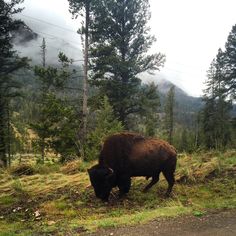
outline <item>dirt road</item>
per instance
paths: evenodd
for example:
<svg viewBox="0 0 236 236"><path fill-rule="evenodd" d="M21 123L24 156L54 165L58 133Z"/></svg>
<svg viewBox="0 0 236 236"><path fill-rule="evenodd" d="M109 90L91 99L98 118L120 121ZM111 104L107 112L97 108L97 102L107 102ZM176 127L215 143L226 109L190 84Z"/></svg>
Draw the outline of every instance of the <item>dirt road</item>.
<svg viewBox="0 0 236 236"><path fill-rule="evenodd" d="M189 216L180 217L173 219L161 219L155 220L146 224L126 227L113 228L104 230L100 230L96 233L89 235L94 236L139 236L174 236L236 236L236 210L229 210L225 211L217 212L212 212L205 215L201 217Z"/></svg>

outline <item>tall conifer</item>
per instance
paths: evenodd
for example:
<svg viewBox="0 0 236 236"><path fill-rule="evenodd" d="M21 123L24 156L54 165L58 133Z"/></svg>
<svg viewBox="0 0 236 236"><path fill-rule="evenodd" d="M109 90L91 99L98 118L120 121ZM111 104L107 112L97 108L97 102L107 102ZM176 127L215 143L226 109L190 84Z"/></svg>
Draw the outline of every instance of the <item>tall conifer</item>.
<svg viewBox="0 0 236 236"><path fill-rule="evenodd" d="M10 131L9 126L10 122L9 121L10 117L9 110L10 100L19 94L18 90L20 85L17 81L13 79L12 74L21 68L25 67L27 64L27 58L20 58L17 54L13 47L12 40L12 36L11 32L17 30L23 23L22 21L16 20L13 17L15 14L21 12L23 8L17 8L17 5L23 2L22 0L13 0L7 1L0 0L0 160L4 166L7 166L7 148L8 150L8 156L10 155L9 150L9 139L10 136L9 131Z"/></svg>
<svg viewBox="0 0 236 236"><path fill-rule="evenodd" d="M164 55L160 53L154 54L148 54L148 51L155 41L155 37L150 34L150 29L147 24L150 18L149 0L101 0L97 6L91 26L92 33L91 44L91 49L93 76L93 83L100 88L101 93L107 95L116 115L122 123L127 129L127 117L131 114L138 113L136 105L139 99L138 94L140 87L141 81L138 76L141 72L157 70L163 65L165 59Z"/></svg>

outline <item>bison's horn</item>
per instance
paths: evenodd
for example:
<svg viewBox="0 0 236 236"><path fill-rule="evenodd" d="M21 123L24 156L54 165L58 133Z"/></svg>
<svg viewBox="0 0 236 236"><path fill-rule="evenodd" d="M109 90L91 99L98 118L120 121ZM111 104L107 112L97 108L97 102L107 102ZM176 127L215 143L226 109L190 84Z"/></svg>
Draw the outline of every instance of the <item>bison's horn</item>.
<svg viewBox="0 0 236 236"><path fill-rule="evenodd" d="M114 172L114 170L112 168L108 168L112 175Z"/></svg>

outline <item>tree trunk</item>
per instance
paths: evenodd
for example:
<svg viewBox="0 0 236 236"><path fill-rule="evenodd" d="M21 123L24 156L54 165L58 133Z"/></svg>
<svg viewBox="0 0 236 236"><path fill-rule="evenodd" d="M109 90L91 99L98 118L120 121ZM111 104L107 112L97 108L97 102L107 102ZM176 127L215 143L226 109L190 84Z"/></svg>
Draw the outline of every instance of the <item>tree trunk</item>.
<svg viewBox="0 0 236 236"><path fill-rule="evenodd" d="M11 138L10 123L10 112L9 103L8 101L7 108L7 144L8 160L8 165L10 168L11 164Z"/></svg>
<svg viewBox="0 0 236 236"><path fill-rule="evenodd" d="M88 94L88 58L89 40L89 26L90 8L90 3L88 0L86 3L85 10L86 14L85 19L85 38L84 57L84 67L83 86L83 108L82 113L83 117L82 124L83 122L82 138L82 142L84 142L86 137L87 131L87 120L88 110L87 106Z"/></svg>
<svg viewBox="0 0 236 236"><path fill-rule="evenodd" d="M45 140L46 139L42 138L41 150L42 162L44 165L45 157Z"/></svg>
<svg viewBox="0 0 236 236"><path fill-rule="evenodd" d="M42 64L43 68L46 68L46 43L45 38L43 38L42 45L41 44L42 54ZM41 152L42 162L44 165L45 155L45 139L43 136L41 140L42 141L41 144ZM45 115L43 114L42 113L43 120L45 123L45 118L44 120ZM43 88L43 92L45 92L46 88Z"/></svg>
<svg viewBox="0 0 236 236"><path fill-rule="evenodd" d="M173 137L173 124L171 124L168 137L168 141L171 145L173 141L172 135Z"/></svg>
<svg viewBox="0 0 236 236"><path fill-rule="evenodd" d="M3 99L0 95L0 165L4 165L2 166L7 167L7 163L6 148L6 136L5 115L5 108Z"/></svg>
<svg viewBox="0 0 236 236"><path fill-rule="evenodd" d="M7 167L7 163L6 148L4 136L1 135L4 135L3 132L1 132L3 130L0 130L0 167L2 165L5 167ZM1 129L2 129L2 127L0 128Z"/></svg>

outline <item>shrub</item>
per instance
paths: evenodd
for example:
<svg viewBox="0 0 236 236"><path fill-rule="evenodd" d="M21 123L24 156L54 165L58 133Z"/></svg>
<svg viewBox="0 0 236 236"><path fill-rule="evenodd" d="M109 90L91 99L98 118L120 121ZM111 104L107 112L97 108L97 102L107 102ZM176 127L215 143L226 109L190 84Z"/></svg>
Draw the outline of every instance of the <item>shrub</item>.
<svg viewBox="0 0 236 236"><path fill-rule="evenodd" d="M11 170L9 170L12 175L17 176L27 175L31 175L35 174L35 171L32 165L28 164L19 164L18 166L14 166L9 169Z"/></svg>
<svg viewBox="0 0 236 236"><path fill-rule="evenodd" d="M67 163L63 166L60 169L60 170L62 173L70 175L75 174L81 172L86 172L88 168L92 165L92 163L81 161L83 160L74 160L76 161L72 161Z"/></svg>
<svg viewBox="0 0 236 236"><path fill-rule="evenodd" d="M102 102L102 106L100 110L96 111L96 120L95 118L96 125L94 129L88 134L87 138L86 143L83 147L84 153L84 160L87 161L95 160L100 150L105 137L114 133L119 132L123 130L122 124L116 119L113 113L113 109L111 105L110 105L107 97L104 97L103 101Z"/></svg>
<svg viewBox="0 0 236 236"><path fill-rule="evenodd" d="M179 182L196 182L203 181L208 178L212 177L214 175L219 171L220 167L220 163L219 158L215 157L209 158L205 156L202 157L198 156L190 156L185 154L178 157L178 166L176 176L176 180Z"/></svg>
<svg viewBox="0 0 236 236"><path fill-rule="evenodd" d="M50 173L59 171L59 164L53 163L52 164L48 163L46 164L37 164L32 168L34 168L34 172L38 174L48 174Z"/></svg>

